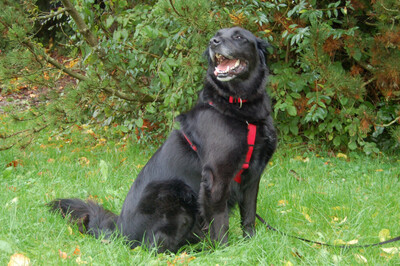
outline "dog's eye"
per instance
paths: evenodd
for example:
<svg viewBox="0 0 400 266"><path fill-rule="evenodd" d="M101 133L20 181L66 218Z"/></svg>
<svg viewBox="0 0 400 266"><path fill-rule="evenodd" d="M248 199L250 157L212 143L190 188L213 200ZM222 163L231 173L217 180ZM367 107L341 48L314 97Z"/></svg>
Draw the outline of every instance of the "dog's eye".
<svg viewBox="0 0 400 266"><path fill-rule="evenodd" d="M245 39L240 35L234 35L233 38L239 40Z"/></svg>

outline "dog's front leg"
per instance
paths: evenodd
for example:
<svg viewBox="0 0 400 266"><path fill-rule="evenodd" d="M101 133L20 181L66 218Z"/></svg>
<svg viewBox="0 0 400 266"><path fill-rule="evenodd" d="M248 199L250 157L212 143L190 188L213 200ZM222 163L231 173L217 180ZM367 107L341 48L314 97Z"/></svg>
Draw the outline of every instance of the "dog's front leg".
<svg viewBox="0 0 400 266"><path fill-rule="evenodd" d="M229 196L229 180L226 180L213 171L210 167L205 167L202 172L202 178L199 197L201 212L207 224L210 234L211 239L226 244L228 239L229 219L227 203Z"/></svg>
<svg viewBox="0 0 400 266"><path fill-rule="evenodd" d="M257 197L259 186L259 178L257 181L250 184L243 189L242 194L243 195L242 199L239 203L239 206L241 218L241 223L243 231L243 237L252 237L255 232L255 219L256 211Z"/></svg>

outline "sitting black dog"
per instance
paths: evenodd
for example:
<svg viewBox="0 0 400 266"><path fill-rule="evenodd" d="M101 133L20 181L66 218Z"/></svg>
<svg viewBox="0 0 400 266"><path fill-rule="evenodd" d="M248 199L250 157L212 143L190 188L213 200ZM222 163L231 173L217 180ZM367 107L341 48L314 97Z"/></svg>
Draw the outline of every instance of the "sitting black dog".
<svg viewBox="0 0 400 266"><path fill-rule="evenodd" d="M97 236L101 233L107 235L117 230L131 242L133 247L143 242L150 247L157 246L160 253L165 250L176 251L188 241L193 241L204 232L209 232L212 240L226 243L229 224L229 215L228 210L238 203L245 236L252 236L254 232L257 196L261 174L276 148L277 138L271 115L270 101L265 90L268 72L266 58L268 44L242 28L235 27L220 30L210 41L206 54L210 60L204 87L200 94L196 106L187 113L177 117L182 129L171 132L167 140L157 151L142 170L133 184L126 198L119 216L105 210L93 202L76 199L57 199L49 204L53 210L61 210L63 215L70 214L71 219L77 223L81 231Z"/></svg>

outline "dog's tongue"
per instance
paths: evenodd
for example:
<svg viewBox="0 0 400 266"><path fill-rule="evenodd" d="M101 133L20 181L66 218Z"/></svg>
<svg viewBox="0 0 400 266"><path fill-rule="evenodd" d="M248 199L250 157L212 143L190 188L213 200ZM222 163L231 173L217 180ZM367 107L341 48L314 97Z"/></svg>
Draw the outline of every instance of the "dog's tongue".
<svg viewBox="0 0 400 266"><path fill-rule="evenodd" d="M216 67L214 73L216 77L218 74L219 73L224 73L229 72L229 70L234 68L237 61L237 59L225 59Z"/></svg>

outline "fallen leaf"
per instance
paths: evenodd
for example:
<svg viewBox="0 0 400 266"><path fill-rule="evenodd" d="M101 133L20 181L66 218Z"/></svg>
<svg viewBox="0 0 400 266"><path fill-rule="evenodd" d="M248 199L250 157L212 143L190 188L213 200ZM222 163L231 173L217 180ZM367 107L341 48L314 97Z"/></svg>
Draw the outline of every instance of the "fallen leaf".
<svg viewBox="0 0 400 266"><path fill-rule="evenodd" d="M345 244L349 245L353 245L358 243L358 240L356 239L349 241Z"/></svg>
<svg viewBox="0 0 400 266"><path fill-rule="evenodd" d="M11 204L15 204L18 203L18 197L16 197L11 200Z"/></svg>
<svg viewBox="0 0 400 266"><path fill-rule="evenodd" d="M80 255L80 250L78 244L77 246L73 253L75 255Z"/></svg>
<svg viewBox="0 0 400 266"><path fill-rule="evenodd" d="M30 260L30 259L22 254L16 253L10 257L10 262L9 260L8 266L26 266L31 265Z"/></svg>
<svg viewBox="0 0 400 266"><path fill-rule="evenodd" d="M346 242L344 240L340 239L337 239L333 241L334 245L346 245Z"/></svg>
<svg viewBox="0 0 400 266"><path fill-rule="evenodd" d="M384 241L385 241L391 238L390 235L390 231L387 229L382 229L379 233L379 238L381 242Z"/></svg>
<svg viewBox="0 0 400 266"><path fill-rule="evenodd" d="M358 243L358 240L357 239L351 240L347 242L341 239L336 239L338 240L334 240L334 245L353 245Z"/></svg>
<svg viewBox="0 0 400 266"><path fill-rule="evenodd" d="M66 252L64 252L59 249L58 252L59 250L59 257L63 259L67 259L67 257L68 257Z"/></svg>
<svg viewBox="0 0 400 266"><path fill-rule="evenodd" d="M286 266L293 266L294 264L290 261L285 261L283 265Z"/></svg>
<svg viewBox="0 0 400 266"><path fill-rule="evenodd" d="M346 154L340 153L339 152L336 156L337 158L341 158L346 159L348 158Z"/></svg>
<svg viewBox="0 0 400 266"><path fill-rule="evenodd" d="M296 156L294 159L294 160L299 161L303 161L303 157L301 156Z"/></svg>
<svg viewBox="0 0 400 266"><path fill-rule="evenodd" d="M83 261L80 256L78 256L75 261L76 261L77 264L88 264L88 262L87 261Z"/></svg>
<svg viewBox="0 0 400 266"><path fill-rule="evenodd" d="M107 141L105 138L102 138L98 139L100 145L105 145Z"/></svg>
<svg viewBox="0 0 400 266"><path fill-rule="evenodd" d="M278 202L278 206L286 206L288 203L288 201L286 200L279 200Z"/></svg>
<svg viewBox="0 0 400 266"><path fill-rule="evenodd" d="M20 163L22 162L18 160L14 160L12 161L5 166L8 167L16 167L23 164Z"/></svg>
<svg viewBox="0 0 400 266"><path fill-rule="evenodd" d="M336 225L341 225L345 223L347 220L347 215L341 222Z"/></svg>
<svg viewBox="0 0 400 266"><path fill-rule="evenodd" d="M196 257L188 255L186 252L182 252L179 256L175 256L175 257L172 263L171 262L167 262L168 265L173 265L177 264L182 265L182 264L186 265L187 264L191 261L195 259L196 259Z"/></svg>
<svg viewBox="0 0 400 266"><path fill-rule="evenodd" d="M394 255L392 254L396 254L400 253L400 248L398 247L392 247L388 248L380 248L386 253Z"/></svg>
<svg viewBox="0 0 400 266"><path fill-rule="evenodd" d="M368 263L367 259L363 256L359 254L354 254L354 256L359 263Z"/></svg>
<svg viewBox="0 0 400 266"><path fill-rule="evenodd" d="M376 172L383 172L385 170L381 169L377 169Z"/></svg>
<svg viewBox="0 0 400 266"><path fill-rule="evenodd" d="M304 207L302 207L302 213L306 220L311 223L313 222L310 216L307 212L308 212L308 208Z"/></svg>
<svg viewBox="0 0 400 266"><path fill-rule="evenodd" d="M80 157L78 160L81 165L83 166L88 165L90 164L90 160L85 157Z"/></svg>

